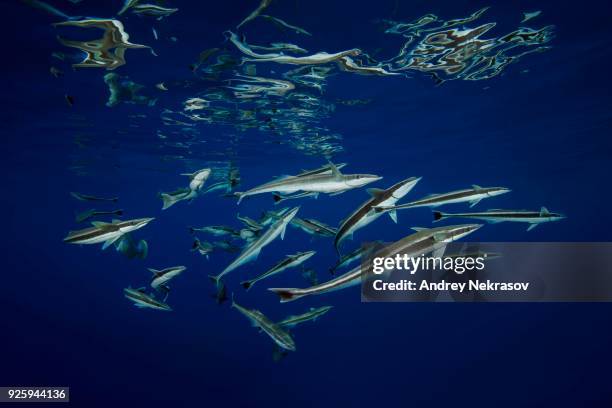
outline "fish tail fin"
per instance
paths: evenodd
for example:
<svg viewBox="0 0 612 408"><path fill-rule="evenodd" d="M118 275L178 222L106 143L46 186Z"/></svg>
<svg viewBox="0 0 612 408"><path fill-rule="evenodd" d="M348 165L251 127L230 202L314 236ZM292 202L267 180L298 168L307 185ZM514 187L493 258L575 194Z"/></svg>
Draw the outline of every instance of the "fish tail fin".
<svg viewBox="0 0 612 408"><path fill-rule="evenodd" d="M209 279L217 286L221 283L220 278L219 276L213 275L208 275Z"/></svg>
<svg viewBox="0 0 612 408"><path fill-rule="evenodd" d="M444 213L439 211L434 211L433 214L434 222L440 221L441 220L447 217L448 216Z"/></svg>
<svg viewBox="0 0 612 408"><path fill-rule="evenodd" d="M175 204L176 201L175 201L171 195L165 193L161 193L161 197L163 202L162 210L164 210L170 207Z"/></svg>
<svg viewBox="0 0 612 408"><path fill-rule="evenodd" d="M270 288L267 290L269 290L275 293L279 296L281 304L282 303L289 302L298 299L303 296L305 295L301 294L296 294L297 288Z"/></svg>
<svg viewBox="0 0 612 408"><path fill-rule="evenodd" d="M273 199L275 203L276 204L277 204L284 200L283 199L279 194L273 194Z"/></svg>
<svg viewBox="0 0 612 408"><path fill-rule="evenodd" d="M244 281L240 283L246 290L248 290L250 289L252 285L252 281Z"/></svg>
<svg viewBox="0 0 612 408"><path fill-rule="evenodd" d="M188 229L190 233L190 234L194 234L195 232L195 230L193 226L189 226Z"/></svg>
<svg viewBox="0 0 612 408"><path fill-rule="evenodd" d="M237 204L239 205L244 197L244 193L240 192L234 192L234 196L238 198Z"/></svg>

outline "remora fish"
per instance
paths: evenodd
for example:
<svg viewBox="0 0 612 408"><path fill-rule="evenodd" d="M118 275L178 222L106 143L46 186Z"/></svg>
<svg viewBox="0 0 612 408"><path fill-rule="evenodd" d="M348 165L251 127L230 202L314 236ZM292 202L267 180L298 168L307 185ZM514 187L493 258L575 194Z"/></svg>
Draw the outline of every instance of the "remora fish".
<svg viewBox="0 0 612 408"><path fill-rule="evenodd" d="M239 197L238 204L245 197L259 194L276 192L277 193L293 193L298 191L313 192L318 192L332 194L338 194L348 190L361 187L373 182L382 179L379 176L367 174L342 174L334 165L330 163L331 169L331 174L318 174L306 176L291 176L277 180L272 181L244 192L238 192L235 194Z"/></svg>
<svg viewBox="0 0 612 408"><path fill-rule="evenodd" d="M422 199L398 206L378 206L376 209L377 212L383 212L394 211L398 209L413 208L426 206L435 207L442 205L456 203L469 202L471 207L472 207L479 203L482 199L496 196L510 192L510 189L502 187L488 187L484 188L474 184L471 189L460 190L447 193L437 194L432 194Z"/></svg>
<svg viewBox="0 0 612 408"><path fill-rule="evenodd" d="M454 241L466 236L477 230L482 225L476 224L464 224L431 229L421 228L413 228L416 232L392 244L385 248L385 257L393 257L398 254L405 254L410 257L416 257L433 251L436 254L444 250L446 246L446 243ZM317 295L342 289L362 283L361 282L362 266L361 264L353 269L327 282L307 288L302 289L298 288L269 288L269 290L275 292L280 298L280 302L289 302L308 295Z"/></svg>
<svg viewBox="0 0 612 408"><path fill-rule="evenodd" d="M145 226L155 218L141 218L125 221L115 220L111 223L96 221L92 222L93 227L88 228L76 231L71 231L65 239L64 237L64 242L79 244L96 244L104 242L103 249L105 249L124 235L141 228Z"/></svg>
<svg viewBox="0 0 612 408"><path fill-rule="evenodd" d="M143 308L149 308L159 310L168 311L172 310L170 306L163 302L157 300L153 298L153 296L146 294L144 288L135 289L129 288L124 288L124 296L128 299L132 301L136 307Z"/></svg>
<svg viewBox="0 0 612 408"><path fill-rule="evenodd" d="M80 201L105 201L116 202L118 201L118 197L106 198L99 197L83 194L76 192L71 192L70 195L76 199Z"/></svg>
<svg viewBox="0 0 612 408"><path fill-rule="evenodd" d="M185 188L183 189L179 189L169 193L160 193L160 196L163 202L162 210L168 209L175 204L181 201L187 200L191 200L197 196L197 191L192 190L189 188Z"/></svg>
<svg viewBox="0 0 612 408"><path fill-rule="evenodd" d="M259 328L264 332L280 347L285 350L294 351L296 350L295 342L287 332L282 329L259 311L254 309L247 309L239 305L232 299L232 307L237 309L241 313L250 320L253 326Z"/></svg>
<svg viewBox="0 0 612 408"><path fill-rule="evenodd" d="M311 257L316 254L316 251L309 251L305 252L302 252L292 255L287 256L287 257L270 269L262 274L250 280L244 281L240 283L245 289L249 289L257 282L266 278L282 272L288 269L296 267L300 265Z"/></svg>
<svg viewBox="0 0 612 408"><path fill-rule="evenodd" d="M332 237L336 235L337 230L322 223L316 220L310 219L303 219L295 217L291 222L291 225L300 229L309 234L315 235L319 235L325 237Z"/></svg>
<svg viewBox="0 0 612 408"><path fill-rule="evenodd" d="M207 226L203 227L189 227L191 233L202 232L210 234L214 236L224 236L229 235L234 237L239 236L239 232L230 227L224 226Z"/></svg>
<svg viewBox="0 0 612 408"><path fill-rule="evenodd" d="M303 314L295 316L289 316L285 319L277 323L278 326L291 328L301 323L313 320L314 321L319 317L325 314L330 310L331 310L332 306L325 306L317 308L312 308L307 312Z"/></svg>
<svg viewBox="0 0 612 408"><path fill-rule="evenodd" d="M182 173L181 175L190 177L190 182L189 187L191 191L200 191L203 186L211 173L211 168L206 168L197 171L193 173Z"/></svg>
<svg viewBox="0 0 612 408"><path fill-rule="evenodd" d="M283 201L292 199L296 199L310 197L317 199L319 194L318 192L305 192L301 193L298 193L289 195L277 194L273 194L274 204L278 204Z"/></svg>
<svg viewBox="0 0 612 408"><path fill-rule="evenodd" d="M541 207L540 211L514 210L506 210L494 209L483 212L471 213L455 213L453 214L434 211L434 221L438 221L444 219L453 217L460 218L470 218L484 220L491 223L508 222L521 222L530 224L526 231L530 231L540 224L548 222L558 221L567 217L563 215L549 212L546 207Z"/></svg>
<svg viewBox="0 0 612 408"><path fill-rule="evenodd" d="M354 232L364 227L373 222L383 214L373 210L378 206L392 206L414 188L421 178L411 177L396 184L385 190L372 188L366 191L372 196L369 200L364 203L343 222L338 229L334 242L334 246L338 255L340 251L339 247L342 241L348 237L352 237ZM397 213L394 211L388 211L393 222L397 223Z"/></svg>
<svg viewBox="0 0 612 408"><path fill-rule="evenodd" d="M237 29L241 27L241 26L254 19L265 9L271 4L272 0L261 0L261 1L258 7L251 13L241 22L236 26Z"/></svg>
<svg viewBox="0 0 612 408"><path fill-rule="evenodd" d="M165 286L165 284L178 275L183 272L187 268L184 266L176 266L172 267L166 268L162 270L157 270L152 268L148 268L149 271L153 273L153 278L150 284L153 289L159 290L160 286Z"/></svg>
<svg viewBox="0 0 612 408"><path fill-rule="evenodd" d="M100 211L92 209L80 213L76 215L75 219L77 223L83 222L91 218L98 216L107 215L111 215L122 216L124 211L120 209L111 211Z"/></svg>
<svg viewBox="0 0 612 408"><path fill-rule="evenodd" d="M224 275L232 271L242 265L256 259L262 249L280 235L281 239L284 239L284 237L287 225L297 213L300 207L295 207L289 211L276 221L264 232L257 238L250 243L237 258L237 259L225 268L219 275L211 277L217 284Z"/></svg>

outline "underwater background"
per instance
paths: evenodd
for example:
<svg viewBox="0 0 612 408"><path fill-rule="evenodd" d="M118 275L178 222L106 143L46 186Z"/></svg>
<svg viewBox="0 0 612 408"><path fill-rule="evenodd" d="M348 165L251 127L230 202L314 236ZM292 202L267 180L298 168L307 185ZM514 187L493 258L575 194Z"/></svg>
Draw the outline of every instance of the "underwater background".
<svg viewBox="0 0 612 408"><path fill-rule="evenodd" d="M348 164L342 172L376 174L384 178L368 187L386 188L410 176L424 177L405 200L477 185L509 187L513 192L479 204L476 209L503 208L559 211L568 218L530 230L518 223L487 225L469 237L469 241L610 241L612 222L610 199L612 89L608 68L612 62L611 9L607 2L497 1L274 1L265 12L308 30L312 37L279 30L259 17L239 30L249 44L279 41L301 45L311 52L362 49L378 61L396 56L407 38L385 32L391 21L409 23L431 13L443 21L467 17L487 6L485 14L459 28L498 23L482 36L499 39L520 27L551 28L545 42L507 51L513 55L540 47L547 48L518 57L489 77L466 78L454 73L434 78L426 70L412 69L405 75L357 75L333 69L322 89L306 89L317 108L304 113L284 104L290 94L252 97L271 101L283 116L239 118L239 100L224 100L224 109L196 117L184 109L185 101L229 84L226 77L247 68L237 64L213 73L193 67L202 51L219 47L238 59L241 53L223 36L257 7L258 1L168 1L161 4L180 10L160 20L127 12L117 18L122 2L85 0L77 4L58 0L53 4L71 16L114 17L122 20L131 42L151 46L157 57L147 49L127 49L126 64L112 71L96 68L70 68L80 61L77 49L64 47L56 37L92 39L95 32L51 25L63 19L19 1L3 3L5 29L2 104L3 275L0 294L2 320L0 385L69 386L74 406L239 406L290 405L294 407L395 405L406 406L611 406L609 378L611 330L609 304L557 304L361 303L358 287L283 304L267 287L308 287L299 269L290 270L245 291L238 282L265 271L287 254L314 249L318 253L306 263L317 272L319 282L331 278L328 269L337 261L331 238L310 236L290 225L284 240L274 240L258 258L226 277L228 290L242 306L258 309L275 321L322 305L334 306L328 314L291 330L298 348L280 361L272 359L272 342L226 303L217 305L208 275L217 274L236 257L220 250L207 258L191 250L194 239L188 226L227 225L240 228L237 213L257 219L264 211L278 209L269 194L252 197L236 206L236 200L213 192L162 211L158 193L186 185L185 173L209 166L215 169L239 168L241 192L277 177L319 167L329 161ZM62 242L68 231L87 227L74 221L75 213L90 209L124 209L124 218L156 217L133 237L149 242L147 259L129 259L111 248L102 251L99 245L76 246ZM152 275L146 269L185 265L188 269L172 281L168 302L174 311L138 310L123 296L122 288L147 286ZM287 206L301 205L299 217L314 218L334 227L368 198L363 188L337 195L288 201ZM431 226L430 209L399 211L396 225L386 215L345 242L347 249L372 240L396 241L410 233L410 228ZM109 107L108 72L142 85L143 99L126 98ZM69 196L73 192L119 198L118 204L81 202ZM293 67L268 65L260 71L277 75ZM523 12L538 11L542 14L522 24ZM64 73L56 77L49 72L52 65ZM164 82L167 92L155 87Z"/></svg>

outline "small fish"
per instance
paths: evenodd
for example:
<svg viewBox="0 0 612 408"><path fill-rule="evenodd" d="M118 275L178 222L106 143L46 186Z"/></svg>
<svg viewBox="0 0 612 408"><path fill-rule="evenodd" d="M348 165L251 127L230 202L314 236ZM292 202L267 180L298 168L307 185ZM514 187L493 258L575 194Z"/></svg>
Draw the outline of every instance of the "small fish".
<svg viewBox="0 0 612 408"><path fill-rule="evenodd" d="M149 308L157 310L170 311L172 310L170 306L163 302L158 301L151 295L146 294L144 288L135 289L129 288L124 288L124 296L128 299L132 301L136 307L143 308Z"/></svg>
<svg viewBox="0 0 612 408"><path fill-rule="evenodd" d="M317 199L320 193L316 192L304 192L302 193L298 193L289 195L277 194L273 194L274 204L278 204L286 200L305 198L311 197L315 199Z"/></svg>
<svg viewBox="0 0 612 408"><path fill-rule="evenodd" d="M385 256L391 258L400 254L410 257L417 257L421 255L433 252L435 257L439 253L443 253L447 243L455 241L468 235L479 229L483 225L475 224L466 224L464 225L455 225L429 229L425 228L413 228L416 232L386 247ZM282 303L292 301L308 295L318 295L343 289L357 285L361 283L362 269L363 265L360 264L351 270L326 282L307 288L269 288L269 290L277 294Z"/></svg>
<svg viewBox="0 0 612 408"><path fill-rule="evenodd" d="M64 238L64 242L75 244L93 244L104 243L103 250L114 243L124 235L131 232L143 228L155 218L141 218L126 221L114 220L110 223L98 221L92 222L92 227L76 231L70 231L67 237Z"/></svg>
<svg viewBox="0 0 612 408"><path fill-rule="evenodd" d="M251 189L245 192L239 192L235 193L238 198L238 204L246 197L258 194L269 193L294 193L299 191L310 192L319 192L331 194L339 194L348 190L362 187L368 184L381 179L379 176L367 174L351 174L347 175L340 173L337 167L330 163L331 169L331 174L317 174L305 176L291 176L275 180Z"/></svg>
<svg viewBox="0 0 612 408"><path fill-rule="evenodd" d="M243 25L259 16L261 12L265 9L271 4L272 0L261 0L261 1L258 7L251 13L241 22L236 26L237 29L241 27Z"/></svg>
<svg viewBox="0 0 612 408"><path fill-rule="evenodd" d="M245 289L249 289L257 282L269 277L280 273L288 269L296 267L300 265L310 258L316 254L316 251L307 251L288 256L270 269L262 274L250 280L244 281L240 283Z"/></svg>
<svg viewBox="0 0 612 408"><path fill-rule="evenodd" d="M375 212L388 212L400 209L414 208L427 206L430 207L437 207L443 205L457 203L469 202L471 207L475 207L482 199L493 197L510 192L510 189L503 187L481 187L473 184L472 188L439 194L431 194L425 198L408 203L396 206L375 206Z"/></svg>
<svg viewBox="0 0 612 408"><path fill-rule="evenodd" d="M232 307L236 309L251 321L252 325L259 328L265 333L280 347L285 350L294 351L296 350L295 343L291 336L259 311L254 309L247 309L239 305L232 299Z"/></svg>
<svg viewBox="0 0 612 408"><path fill-rule="evenodd" d="M359 207L341 224L335 237L334 244L337 253L340 254L340 245L344 239L353 237L354 232L370 224L380 217L383 214L373 209L378 206L393 206L402 198L409 193L420 180L422 178L411 177L393 185L386 190L373 188L366 190L371 198ZM397 213L391 210L389 214L393 222L397 223Z"/></svg>
<svg viewBox="0 0 612 408"><path fill-rule="evenodd" d="M214 246L210 243L205 241L205 242L200 241L198 238L195 238L194 242L192 245L192 251L197 251L202 255L209 259L209 254L213 252L214 248Z"/></svg>
<svg viewBox="0 0 612 408"><path fill-rule="evenodd" d="M307 312L303 314L295 316L289 316L283 320L277 323L278 326L283 327L292 328L299 324L310 321L315 321L319 317L325 314L330 310L331 310L332 306L324 306L317 308L312 308Z"/></svg>
<svg viewBox="0 0 612 408"><path fill-rule="evenodd" d="M163 202L162 210L166 210L175 204L181 201L187 200L191 200L197 196L197 191L191 190L189 187L184 189L179 189L169 193L160 193L160 196Z"/></svg>
<svg viewBox="0 0 612 408"><path fill-rule="evenodd" d="M295 217L291 222L291 226L298 228L307 233L313 235L317 235L325 237L333 237L337 234L337 230L322 223L318 221L311 219L303 219Z"/></svg>
<svg viewBox="0 0 612 408"><path fill-rule="evenodd" d="M531 12L524 12L523 14L523 18L521 22L522 23L526 22L537 17L541 14L541 11L539 10Z"/></svg>
<svg viewBox="0 0 612 408"><path fill-rule="evenodd" d="M508 222L521 222L530 224L526 231L530 231L542 223L558 221L567 218L563 215L549 212L546 207L541 207L540 211L514 210L506 210L494 209L483 212L471 213L455 213L453 214L436 211L433 213L434 217L434 221L438 221L449 218L470 218L483 220L491 223Z"/></svg>
<svg viewBox="0 0 612 408"><path fill-rule="evenodd" d="M189 187L192 191L200 191L203 186L211 173L211 168L206 168L197 171L193 173L184 173L180 175L187 176L190 178L190 182Z"/></svg>
<svg viewBox="0 0 612 408"><path fill-rule="evenodd" d="M258 16L261 17L271 21L280 27L287 28L294 31L297 34L301 34L310 36L313 34L311 34L305 30L299 27L291 25L280 19L269 15L261 14Z"/></svg>
<svg viewBox="0 0 612 408"><path fill-rule="evenodd" d="M100 211L92 209L80 213L76 215L75 219L77 223L80 223L88 220L94 217L105 215L111 215L122 216L124 211L120 209L111 211Z"/></svg>
<svg viewBox="0 0 612 408"><path fill-rule="evenodd" d="M217 282L225 275L237 268L256 259L263 248L280 236L283 240L287 225L297 213L299 211L299 207L295 207L277 220L264 232L256 239L252 241L234 261L229 265L218 275L209 277L214 281Z"/></svg>
<svg viewBox="0 0 612 408"><path fill-rule="evenodd" d="M161 270L157 270L152 268L147 269L154 274L150 285L153 289L158 290L161 286L165 286L170 280L177 276L181 273L186 270L186 266L177 266L171 267Z"/></svg>
<svg viewBox="0 0 612 408"><path fill-rule="evenodd" d="M192 234L196 232L200 232L210 234L214 236L227 236L227 235L235 237L239 236L239 232L234 229L230 227L224 226L207 226L203 227L189 227L189 229Z"/></svg>
<svg viewBox="0 0 612 408"><path fill-rule="evenodd" d="M91 201L89 202L98 201L107 201L116 203L119 199L116 197L106 198L83 194L76 192L71 192L70 195L76 199L80 201Z"/></svg>

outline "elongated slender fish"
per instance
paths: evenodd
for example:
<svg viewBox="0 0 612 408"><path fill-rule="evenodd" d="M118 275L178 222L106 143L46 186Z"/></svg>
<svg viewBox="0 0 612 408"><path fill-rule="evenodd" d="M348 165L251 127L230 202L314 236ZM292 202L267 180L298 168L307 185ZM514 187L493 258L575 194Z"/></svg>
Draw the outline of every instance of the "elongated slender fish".
<svg viewBox="0 0 612 408"><path fill-rule="evenodd" d="M217 284L222 277L240 266L256 259L262 249L280 235L281 239L284 239L284 237L287 225L297 213L299 211L299 207L295 207L289 211L276 221L264 232L256 239L249 244L238 257L238 258L225 268L219 275L211 277Z"/></svg>
<svg viewBox="0 0 612 408"><path fill-rule="evenodd" d="M237 218L237 219L241 221L248 228L254 231L258 231L263 229L263 227L261 224L247 216L240 216L238 213Z"/></svg>
<svg viewBox="0 0 612 408"><path fill-rule="evenodd" d="M232 307L236 309L251 321L252 325L259 328L269 336L277 345L283 349L291 351L295 351L296 349L295 343L291 336L284 330L274 323L262 313L258 310L252 309L247 309L239 305L232 298Z"/></svg>
<svg viewBox="0 0 612 408"><path fill-rule="evenodd" d="M464 225L456 225L430 229L422 228L413 228L416 232L388 246L385 251L385 256L389 257L393 257L398 254L405 254L410 257L416 257L431 252L443 251L446 243L454 241L466 236L477 230L482 225L476 224L466 224ZM362 267L362 263L346 273L324 283L307 288L302 289L298 288L268 288L280 297L280 302L287 302L295 300L308 295L318 295L347 288L361 283Z"/></svg>
<svg viewBox="0 0 612 408"><path fill-rule="evenodd" d="M149 271L154 275L150 284L153 289L157 290L163 285L165 286L170 280L177 276L185 270L186 270L186 266L174 266L176 267L171 267L160 270L157 270L152 268L148 268Z"/></svg>
<svg viewBox="0 0 612 408"><path fill-rule="evenodd" d="M255 283L260 281L273 275L278 274L288 269L296 267L300 265L311 257L316 254L316 251L307 251L288 256L277 264L267 271L256 277L250 280L244 281L240 284L247 290L251 288Z"/></svg>
<svg viewBox="0 0 612 408"><path fill-rule="evenodd" d="M526 231L530 231L540 224L548 222L558 221L567 218L563 215L549 212L546 207L541 207L540 211L516 210L508 210L492 209L484 212L466 213L445 213L437 211L433 213L434 217L434 221L437 221L449 218L470 218L484 220L491 223L508 222L521 222L530 224Z"/></svg>
<svg viewBox="0 0 612 408"><path fill-rule="evenodd" d="M307 312L300 315L290 316L281 321L277 323L278 326L292 328L299 324L310 321L316 321L317 318L325 314L330 310L331 310L332 306L324 306L317 308L312 308Z"/></svg>
<svg viewBox="0 0 612 408"><path fill-rule="evenodd" d="M318 192L304 192L302 193L298 193L289 195L277 194L273 194L274 204L278 204L282 202L287 200L304 198L311 197L315 199L317 199L319 194Z"/></svg>
<svg viewBox="0 0 612 408"><path fill-rule="evenodd" d="M298 191L313 192L318 192L332 194L338 194L351 189L362 187L368 184L381 179L379 176L367 174L343 174L334 166L330 163L331 169L331 174L318 174L307 176L292 176L272 181L244 192L238 192L235 194L239 197L238 204L245 197L259 194L276 192L277 193L293 193Z"/></svg>
<svg viewBox="0 0 612 408"><path fill-rule="evenodd" d="M382 215L382 212L377 212L373 209L378 206L386 207L395 205L395 203L411 191L421 178L412 177L399 182L385 190L372 188L367 190L371 198L359 207L341 224L335 236L334 245L337 253L340 254L340 245L344 239L348 237L352 238L355 231L368 225L373 222ZM394 211L388 211L393 222L397 223L397 213Z"/></svg>
<svg viewBox="0 0 612 408"><path fill-rule="evenodd" d="M322 223L316 220L310 219L303 219L296 217L291 221L291 226L298 228L307 233L312 235L316 235L324 237L332 237L336 235L337 230Z"/></svg>
<svg viewBox="0 0 612 408"><path fill-rule="evenodd" d="M106 211L92 209L80 213L75 216L75 219L77 223L83 222L97 216L109 215L122 216L123 214L123 210L119 209L118 210Z"/></svg>
<svg viewBox="0 0 612 408"><path fill-rule="evenodd" d="M248 22L256 18L264 10L271 4L272 0L261 0L261 1L258 7L236 26L237 30L239 28Z"/></svg>
<svg viewBox="0 0 612 408"><path fill-rule="evenodd" d="M200 232L206 233L215 236L226 236L239 237L239 232L234 229L230 227L224 226L207 226L203 227L189 227L191 233Z"/></svg>
<svg viewBox="0 0 612 408"><path fill-rule="evenodd" d="M167 193L160 193L160 196L163 202L162 210L165 210L171 207L175 204L181 201L190 200L194 199L197 195L197 191L193 190L189 188L181 188L173 192Z"/></svg>
<svg viewBox="0 0 612 408"><path fill-rule="evenodd" d="M103 201L116 202L119 200L118 197L114 197L108 198L98 197L90 195L83 194L76 192L71 192L70 195L76 199L80 201Z"/></svg>
<svg viewBox="0 0 612 408"><path fill-rule="evenodd" d="M437 194L432 194L422 199L398 206L378 206L375 211L384 212L394 211L400 209L412 208L428 206L429 207L436 207L442 205L456 203L469 202L471 207L475 206L483 199L496 196L510 192L510 189L502 187L481 187L477 185L473 185L471 189L460 190L447 193Z"/></svg>
<svg viewBox="0 0 612 408"><path fill-rule="evenodd" d="M181 175L190 177L190 182L189 187L191 191L197 191L201 190L211 173L211 168L205 168L192 173L184 173Z"/></svg>
<svg viewBox="0 0 612 408"><path fill-rule="evenodd" d="M286 28L294 31L295 33L300 34L311 36L313 34L311 34L307 31L299 27L287 23L281 19L269 15L261 14L260 13L259 17L264 18L272 22L280 27Z"/></svg>
<svg viewBox="0 0 612 408"><path fill-rule="evenodd" d="M126 234L144 227L155 218L141 218L125 221L115 220L111 223L96 221L92 222L92 227L76 231L70 231L64 242L76 244L93 244L104 243L102 250L105 249Z"/></svg>
<svg viewBox="0 0 612 408"><path fill-rule="evenodd" d="M163 302L156 300L153 296L146 294L144 288L135 289L129 288L124 288L124 296L128 299L132 301L136 307L143 308L149 308L157 310L170 311L172 310L170 306Z"/></svg>

